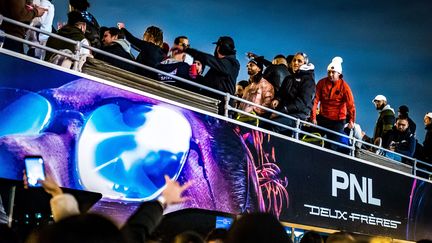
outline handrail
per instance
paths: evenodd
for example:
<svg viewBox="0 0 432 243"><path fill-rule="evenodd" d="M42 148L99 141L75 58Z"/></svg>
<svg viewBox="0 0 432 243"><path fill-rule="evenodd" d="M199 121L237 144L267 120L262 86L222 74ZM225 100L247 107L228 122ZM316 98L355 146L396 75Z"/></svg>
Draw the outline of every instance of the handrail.
<svg viewBox="0 0 432 243"><path fill-rule="evenodd" d="M273 125L279 126L294 132L295 139L299 139L298 134L302 134L349 149L351 152L351 156L355 156L356 144L359 143L384 152L394 154L413 162L413 175L416 175L417 171L419 171L432 176L432 172L419 168L417 164L419 163L427 166L432 169L432 164L398 153L358 139L354 137L325 128L278 111L252 102L238 97L197 83L154 68L139 63L113 54L109 53L88 45L83 44L79 41L75 41L50 32L45 31L14 20L6 17L0 14L0 26L3 21L11 23L49 36L76 45L76 53L73 55L68 54L52 48L7 34L0 30L0 37L11 39L32 46L70 58L74 61L73 69L77 71L78 67L79 55L81 48L84 48L92 51L118 60L123 62L143 69L149 71L161 74L167 76L176 80L216 94L224 97L224 114L229 120L229 111L233 111L237 113L261 120ZM263 110L295 121L296 123L296 127L291 127L238 109L229 105L231 99L259 108ZM349 139L351 145L343 144L305 131L300 128L301 125L307 125L325 132L330 133Z"/></svg>

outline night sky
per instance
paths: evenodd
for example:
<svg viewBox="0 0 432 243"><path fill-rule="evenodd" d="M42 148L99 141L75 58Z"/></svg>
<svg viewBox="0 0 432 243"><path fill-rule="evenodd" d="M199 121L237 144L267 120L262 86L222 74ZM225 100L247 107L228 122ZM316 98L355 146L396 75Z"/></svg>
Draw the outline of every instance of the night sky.
<svg viewBox="0 0 432 243"><path fill-rule="evenodd" d="M278 54L288 55L299 51L306 52L315 66L316 82L326 76L326 69L332 58L337 55L343 58L343 73L353 92L357 109L357 121L368 134L372 135L377 113L371 101L377 94L384 94L395 111L402 103L410 107L410 115L417 124L417 137L421 143L424 139L424 131L423 118L425 113L432 110L432 18L430 14L432 7L432 0L404 1L400 0L388 1L345 1L341 0L325 1L304 0L300 1L229 1L225 0L195 1L189 0L177 1L161 0L157 1L121 0L108 0L100 1L90 0L91 6L89 10L103 26L115 26L117 22L124 22L131 32L140 38L148 26L153 25L160 27L164 32L164 40L171 45L176 36L185 35L190 39L191 47L212 53L215 47L211 43L223 35L232 36L236 42L237 56L242 66L238 80L247 79L245 52L251 51L263 55L269 59ZM56 7L56 20L66 21L67 1L53 0Z"/></svg>

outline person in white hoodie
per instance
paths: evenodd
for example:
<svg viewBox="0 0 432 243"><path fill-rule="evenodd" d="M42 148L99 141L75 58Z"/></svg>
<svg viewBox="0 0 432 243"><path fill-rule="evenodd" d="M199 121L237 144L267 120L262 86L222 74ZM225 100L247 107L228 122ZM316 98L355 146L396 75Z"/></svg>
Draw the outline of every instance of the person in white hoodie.
<svg viewBox="0 0 432 243"><path fill-rule="evenodd" d="M36 5L46 10L44 14L40 17L37 17L32 20L31 25L40 29L47 32L52 32L52 27L55 14L55 8L51 1L52 0L33 0L33 5ZM27 35L28 40L41 45L46 45L49 36L32 30L28 30ZM33 46L29 46L28 56L30 55L43 60L45 56L45 50L37 48Z"/></svg>

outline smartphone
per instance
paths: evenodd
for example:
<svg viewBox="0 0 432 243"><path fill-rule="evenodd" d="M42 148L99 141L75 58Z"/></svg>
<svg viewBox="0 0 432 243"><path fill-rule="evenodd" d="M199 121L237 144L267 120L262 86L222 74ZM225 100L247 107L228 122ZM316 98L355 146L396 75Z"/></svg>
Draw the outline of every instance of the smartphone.
<svg viewBox="0 0 432 243"><path fill-rule="evenodd" d="M42 185L37 181L40 180L45 180L45 175L44 162L42 157L40 156L27 156L29 157L25 157L26 177L27 175L28 186L33 187L39 187Z"/></svg>

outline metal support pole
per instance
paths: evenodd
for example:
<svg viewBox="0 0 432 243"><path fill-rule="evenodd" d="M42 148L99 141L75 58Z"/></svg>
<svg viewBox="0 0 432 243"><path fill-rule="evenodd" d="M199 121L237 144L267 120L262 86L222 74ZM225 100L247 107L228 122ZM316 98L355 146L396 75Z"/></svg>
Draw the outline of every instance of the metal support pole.
<svg viewBox="0 0 432 243"><path fill-rule="evenodd" d="M228 93L227 92L224 98L225 100L224 111L224 115L225 117L229 117L229 108L230 94Z"/></svg>
<svg viewBox="0 0 432 243"><path fill-rule="evenodd" d="M299 135L300 125L301 123L299 118L297 118L296 121L296 130L294 135L296 140L299 140Z"/></svg>
<svg viewBox="0 0 432 243"><path fill-rule="evenodd" d="M13 213L15 201L16 187L17 186L12 186L10 190L9 210L8 221L8 226L11 227L12 227L13 219Z"/></svg>
<svg viewBox="0 0 432 243"><path fill-rule="evenodd" d="M417 159L414 160L413 169L413 175L416 176L417 166Z"/></svg>
<svg viewBox="0 0 432 243"><path fill-rule="evenodd" d="M75 58L73 65L73 70L78 71L79 71L79 65L81 49L82 48L81 46L81 42L77 42L75 51L75 55L74 60Z"/></svg>

